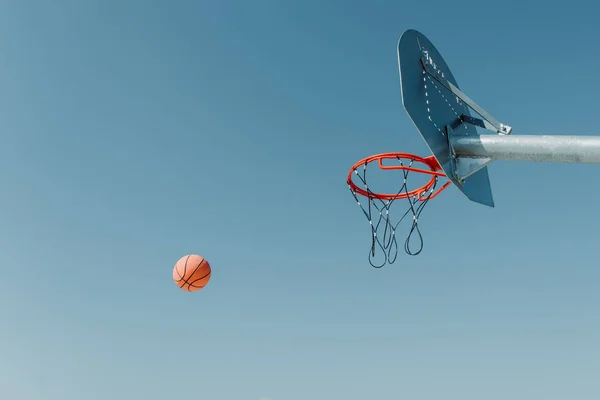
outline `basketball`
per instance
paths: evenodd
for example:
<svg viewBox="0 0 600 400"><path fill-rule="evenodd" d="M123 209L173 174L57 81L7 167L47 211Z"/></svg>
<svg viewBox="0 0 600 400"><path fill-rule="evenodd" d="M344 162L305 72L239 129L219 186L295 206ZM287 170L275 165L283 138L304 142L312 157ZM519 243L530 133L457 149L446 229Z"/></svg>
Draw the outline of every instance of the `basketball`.
<svg viewBox="0 0 600 400"><path fill-rule="evenodd" d="M175 265L173 271L173 278L176 284L183 290L191 292L197 291L205 287L210 279L211 275L211 268L207 260L203 257L198 255L190 254L179 259Z"/></svg>

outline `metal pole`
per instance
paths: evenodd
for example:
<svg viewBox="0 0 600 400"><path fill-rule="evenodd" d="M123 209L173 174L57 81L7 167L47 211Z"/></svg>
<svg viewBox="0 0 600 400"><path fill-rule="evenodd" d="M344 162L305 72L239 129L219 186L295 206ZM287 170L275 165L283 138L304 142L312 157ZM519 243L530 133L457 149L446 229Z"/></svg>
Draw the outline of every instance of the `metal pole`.
<svg viewBox="0 0 600 400"><path fill-rule="evenodd" d="M485 134L478 137L470 137L454 135L450 137L451 144L457 156L462 157L487 157L493 160L504 160L546 162L600 164L600 136L532 135L491 135Z"/></svg>

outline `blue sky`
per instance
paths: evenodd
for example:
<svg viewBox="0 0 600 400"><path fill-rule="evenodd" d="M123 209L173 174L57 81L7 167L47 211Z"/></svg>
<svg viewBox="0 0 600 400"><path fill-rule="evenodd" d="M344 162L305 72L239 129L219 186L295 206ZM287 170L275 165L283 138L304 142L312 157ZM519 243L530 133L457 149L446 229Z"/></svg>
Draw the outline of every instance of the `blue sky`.
<svg viewBox="0 0 600 400"><path fill-rule="evenodd" d="M401 151L429 155L401 104L396 48L401 33L412 27L428 36L444 56L464 91L518 134L595 134L599 86L593 67L599 62L597 6L539 6L523 2L243 1L4 1L0 2L0 184L0 272L0 397L13 400L177 399L253 400L346 399L597 399L600 394L599 282L597 232L598 166L498 162L490 166L496 209L470 203L453 187L430 203L420 219L426 247L418 258L400 253L396 263L377 271L368 265L369 228L345 185L346 170L359 159L378 152ZM204 255L213 266L212 281L202 292L191 294L178 290L170 278L173 264L188 252Z"/></svg>

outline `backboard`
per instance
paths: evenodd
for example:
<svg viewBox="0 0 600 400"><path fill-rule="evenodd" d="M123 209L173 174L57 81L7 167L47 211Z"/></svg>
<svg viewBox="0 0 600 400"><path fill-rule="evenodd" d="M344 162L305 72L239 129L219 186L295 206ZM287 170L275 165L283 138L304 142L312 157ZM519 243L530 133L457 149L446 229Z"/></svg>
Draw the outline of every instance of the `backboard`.
<svg viewBox="0 0 600 400"><path fill-rule="evenodd" d="M423 61L429 64L442 79L459 88L455 78L441 55L432 43L420 32L408 29L401 37L398 44L398 55L403 106L447 176L466 197L475 202L492 207L494 203L487 168L483 167L462 181L457 178L455 161L451 154L450 136L472 138L480 137L473 124L461 122L461 117L470 116L470 109L463 101L425 71Z"/></svg>

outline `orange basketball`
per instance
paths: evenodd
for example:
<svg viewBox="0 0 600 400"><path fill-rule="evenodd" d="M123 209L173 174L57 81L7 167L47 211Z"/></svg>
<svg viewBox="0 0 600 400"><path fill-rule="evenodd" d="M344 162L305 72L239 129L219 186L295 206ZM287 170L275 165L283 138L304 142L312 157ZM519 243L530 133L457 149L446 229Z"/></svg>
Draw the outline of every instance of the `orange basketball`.
<svg viewBox="0 0 600 400"><path fill-rule="evenodd" d="M173 271L173 278L176 284L183 290L193 292L204 288L210 279L211 273L211 268L207 260L201 256L192 254L182 257L175 265Z"/></svg>

